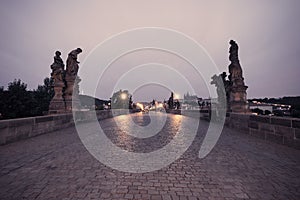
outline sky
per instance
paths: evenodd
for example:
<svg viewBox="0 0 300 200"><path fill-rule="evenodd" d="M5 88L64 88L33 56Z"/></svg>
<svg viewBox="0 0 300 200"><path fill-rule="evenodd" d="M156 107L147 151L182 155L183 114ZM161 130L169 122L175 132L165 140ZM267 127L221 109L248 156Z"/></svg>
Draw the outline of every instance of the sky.
<svg viewBox="0 0 300 200"><path fill-rule="evenodd" d="M247 91L248 98L265 97L300 96L300 90L300 56L300 39L299 35L300 27L300 0L254 0L202 1L197 0L177 1L173 0L157 1L143 1L139 0L113 1L54 0L50 1L28 0L24 1L10 0L1 0L0 5L0 86L7 87L8 83L18 78L27 84L29 89L36 89L38 84L42 84L44 78L50 76L50 66L53 62L54 51L61 50L64 62L69 52L79 47L84 50L79 56L80 65L79 75L87 79L82 66L98 45L111 37L121 32L144 27L156 27L174 30L190 37L202 46L220 71L228 71L229 62L228 58L229 40L233 39L239 44L239 56L245 80L245 84L249 87ZM192 83L195 93L201 97L207 97L209 94L203 79L195 76L193 72L188 70L190 66L181 59L169 53L153 50L144 50L133 52L120 58L109 67L110 73L100 81L94 80L98 90L94 95L102 99L108 99L112 93L114 89L125 89L126 85L115 86L122 75L126 74L131 68L144 63L159 63L173 67L181 73L186 73L185 78ZM134 94L135 100L168 99L170 88L155 84L141 86L135 91L128 91ZM157 76L161 78L168 75L157 71ZM176 79L175 86L184 84ZM91 95L88 91L82 89L81 93ZM140 74L139 77L148 77L148 74ZM184 90L180 89L181 96Z"/></svg>

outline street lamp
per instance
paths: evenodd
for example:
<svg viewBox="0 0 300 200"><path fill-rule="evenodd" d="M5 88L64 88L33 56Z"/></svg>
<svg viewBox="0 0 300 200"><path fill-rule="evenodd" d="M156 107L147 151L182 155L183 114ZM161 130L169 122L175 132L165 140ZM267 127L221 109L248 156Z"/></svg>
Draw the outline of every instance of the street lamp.
<svg viewBox="0 0 300 200"><path fill-rule="evenodd" d="M121 95L121 99L124 100L127 98L127 94L126 93L122 93Z"/></svg>
<svg viewBox="0 0 300 200"><path fill-rule="evenodd" d="M179 99L180 95L179 97L179 94L174 94L174 99Z"/></svg>

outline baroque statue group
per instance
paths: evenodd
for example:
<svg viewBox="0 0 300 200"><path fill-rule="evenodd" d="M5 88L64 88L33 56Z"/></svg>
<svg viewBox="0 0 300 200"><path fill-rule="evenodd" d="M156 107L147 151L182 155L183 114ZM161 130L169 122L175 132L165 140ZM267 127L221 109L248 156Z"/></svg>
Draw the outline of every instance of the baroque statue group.
<svg viewBox="0 0 300 200"><path fill-rule="evenodd" d="M81 80L77 74L79 67L77 57L82 51L79 47L69 53L66 63L66 69L64 69L64 63L61 57L61 52L57 51L55 53L54 62L51 66L52 71L51 76L54 82L54 90L55 94L50 103L49 110L49 114L62 113L69 112L80 109L79 90L79 83ZM238 56L238 46L236 42L230 39L229 59L231 63L228 67L229 69L229 73L228 80L226 72L220 73L222 74L212 76L211 84L215 85L217 89L218 99L218 106L227 110L227 112L247 113L249 111L247 103L247 95L246 91L248 87L245 85L242 70ZM173 108L173 96L171 96L172 101L169 100L169 106Z"/></svg>
<svg viewBox="0 0 300 200"><path fill-rule="evenodd" d="M246 91L248 87L245 84L241 66L239 61L238 54L238 46L236 42L230 39L229 59L231 63L228 67L229 69L229 74L228 79L226 79L227 75L225 71L219 75L214 75L212 78L211 84L214 84L217 88L218 101L219 105L223 105L228 112L245 113L249 112L247 101L247 95Z"/></svg>
<svg viewBox="0 0 300 200"><path fill-rule="evenodd" d="M77 75L79 68L79 63L77 59L78 55L82 52L82 49L78 48L71 51L68 56L66 63L66 69L63 61L61 57L61 52L56 50L54 58L54 63L50 66L52 70L51 77L54 81L53 85L55 94L49 105L49 114L62 113L67 112L71 112L73 108L75 110L80 108L79 93L79 82L82 80Z"/></svg>

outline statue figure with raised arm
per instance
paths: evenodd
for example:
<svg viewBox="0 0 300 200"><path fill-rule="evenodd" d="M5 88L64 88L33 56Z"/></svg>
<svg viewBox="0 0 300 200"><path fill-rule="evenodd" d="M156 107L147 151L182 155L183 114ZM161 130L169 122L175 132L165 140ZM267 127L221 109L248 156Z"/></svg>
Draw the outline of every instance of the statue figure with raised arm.
<svg viewBox="0 0 300 200"><path fill-rule="evenodd" d="M76 74L78 74L79 66L78 64L80 63L77 59L79 54L83 51L80 47L76 49L71 51L68 55L67 61L66 64L66 73L65 78L66 88L64 94L66 109L68 112L74 110L79 110L81 107L79 97L79 83L81 80L79 76Z"/></svg>
<svg viewBox="0 0 300 200"><path fill-rule="evenodd" d="M66 72L70 75L77 76L78 71L79 69L79 65L77 65L81 62L78 62L77 58L78 54L79 54L83 51L82 50L81 48L76 48L78 49L73 50L68 54Z"/></svg>

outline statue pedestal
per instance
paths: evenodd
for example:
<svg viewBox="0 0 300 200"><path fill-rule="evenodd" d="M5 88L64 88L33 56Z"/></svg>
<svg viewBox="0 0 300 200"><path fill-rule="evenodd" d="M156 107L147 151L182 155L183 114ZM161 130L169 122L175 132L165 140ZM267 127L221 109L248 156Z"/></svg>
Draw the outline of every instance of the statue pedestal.
<svg viewBox="0 0 300 200"><path fill-rule="evenodd" d="M81 106L81 104L79 98L77 99L76 99L69 98L65 99L66 112L71 112L73 110L80 110Z"/></svg>
<svg viewBox="0 0 300 200"><path fill-rule="evenodd" d="M49 109L48 113L50 114L54 114L65 113L65 102L62 100L56 100L52 99L50 103Z"/></svg>
<svg viewBox="0 0 300 200"><path fill-rule="evenodd" d="M78 77L77 77L66 75L66 79L65 77L66 83L66 87L64 99L65 101L66 110L67 112L71 112L73 110L78 110L82 107L81 106L79 98L79 82L82 80Z"/></svg>
<svg viewBox="0 0 300 200"><path fill-rule="evenodd" d="M244 113L248 113L249 111L248 105L247 102L247 95L246 91L248 87L244 85L236 85L231 88L230 97L230 110L231 112Z"/></svg>
<svg viewBox="0 0 300 200"><path fill-rule="evenodd" d="M55 95L51 101L49 107L49 114L64 113L65 111L65 103L63 97L63 91L64 83L61 81L55 83L54 88Z"/></svg>

